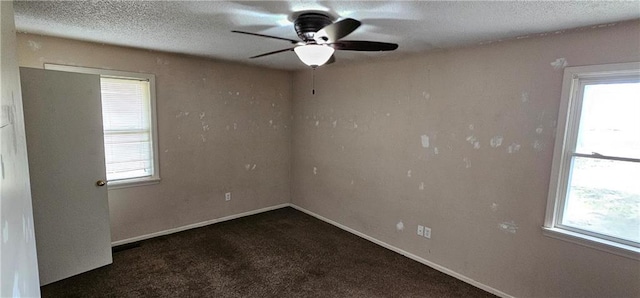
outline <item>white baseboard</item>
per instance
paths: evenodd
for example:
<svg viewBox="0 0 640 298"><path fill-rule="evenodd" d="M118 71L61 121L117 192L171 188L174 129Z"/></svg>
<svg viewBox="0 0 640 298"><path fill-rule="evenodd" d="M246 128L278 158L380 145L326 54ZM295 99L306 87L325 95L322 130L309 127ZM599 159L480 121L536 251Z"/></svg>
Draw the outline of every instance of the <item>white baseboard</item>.
<svg viewBox="0 0 640 298"><path fill-rule="evenodd" d="M305 209L294 204L289 204L289 206L339 228L360 237L407 257L460 280L484 290L500 297L509 298L514 298L510 295L494 288L479 282L445 267L432 262L382 241L341 224Z"/></svg>
<svg viewBox="0 0 640 298"><path fill-rule="evenodd" d="M171 234L195 228L197 228L217 223L235 219L260 213L291 206L292 205L288 203L287 203L277 205L241 213L201 222L187 225L175 228L152 233L134 237L121 240L115 241L111 243L112 247L144 240L152 238Z"/></svg>

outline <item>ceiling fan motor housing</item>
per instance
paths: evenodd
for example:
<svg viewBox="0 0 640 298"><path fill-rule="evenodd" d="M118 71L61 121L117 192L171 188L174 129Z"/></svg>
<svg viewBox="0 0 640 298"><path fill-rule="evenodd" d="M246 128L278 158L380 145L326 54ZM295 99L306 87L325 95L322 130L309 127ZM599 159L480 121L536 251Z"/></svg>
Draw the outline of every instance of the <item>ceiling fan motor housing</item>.
<svg viewBox="0 0 640 298"><path fill-rule="evenodd" d="M314 36L316 32L325 27L332 24L330 17L326 15L318 13L305 13L297 17L294 23L294 26L298 36L304 41L310 43L315 43Z"/></svg>

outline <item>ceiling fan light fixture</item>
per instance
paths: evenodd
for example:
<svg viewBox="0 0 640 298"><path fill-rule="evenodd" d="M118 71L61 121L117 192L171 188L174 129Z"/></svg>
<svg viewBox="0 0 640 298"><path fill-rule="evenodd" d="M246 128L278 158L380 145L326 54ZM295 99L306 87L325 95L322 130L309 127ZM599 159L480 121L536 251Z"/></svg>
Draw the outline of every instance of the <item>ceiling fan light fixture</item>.
<svg viewBox="0 0 640 298"><path fill-rule="evenodd" d="M306 45L295 47L294 50L300 60L307 65L315 68L316 67L323 65L331 58L335 51L333 48L328 46L311 44L312 45Z"/></svg>

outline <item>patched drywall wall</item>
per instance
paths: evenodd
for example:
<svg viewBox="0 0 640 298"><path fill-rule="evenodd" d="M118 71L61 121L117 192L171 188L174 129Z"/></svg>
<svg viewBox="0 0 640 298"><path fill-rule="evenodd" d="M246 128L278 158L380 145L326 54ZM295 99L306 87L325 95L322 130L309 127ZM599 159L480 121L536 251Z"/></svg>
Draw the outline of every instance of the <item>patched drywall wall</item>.
<svg viewBox="0 0 640 298"><path fill-rule="evenodd" d="M13 1L0 1L1 28L0 53L0 98L1 106L0 139L0 268L0 297L40 297L38 270L28 166L22 99L18 66L16 35L14 23Z"/></svg>
<svg viewBox="0 0 640 298"><path fill-rule="evenodd" d="M290 112L291 73L193 57L89 43L35 35L18 34L19 66L42 68L44 63L49 63L148 73L156 75L156 83L160 171L162 181L158 184L110 190L109 200L113 242L118 241L290 202ZM225 192L232 192L232 200L225 201Z"/></svg>
<svg viewBox="0 0 640 298"><path fill-rule="evenodd" d="M341 67L339 63L318 69L315 78L316 96L311 95L311 70L296 72L293 84L293 121L292 202L301 207L449 269L507 294L522 297L640 297L640 263L635 260L543 236L541 228L544 218L564 66L640 61L640 23L631 22L617 25L534 38L494 43L490 45L436 52L394 61L384 61ZM416 235L418 224L431 228L431 239Z"/></svg>

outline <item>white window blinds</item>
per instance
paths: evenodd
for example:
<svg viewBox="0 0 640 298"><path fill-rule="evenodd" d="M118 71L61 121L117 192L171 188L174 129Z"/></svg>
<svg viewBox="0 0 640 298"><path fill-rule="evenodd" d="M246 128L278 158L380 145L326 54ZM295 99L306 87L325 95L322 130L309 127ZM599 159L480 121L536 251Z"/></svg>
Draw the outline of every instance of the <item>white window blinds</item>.
<svg viewBox="0 0 640 298"><path fill-rule="evenodd" d="M107 179L111 181L135 178L148 177L153 175L153 151L151 125L150 89L149 82L137 79L116 78L102 77L101 82L103 123L105 146L105 156Z"/></svg>

